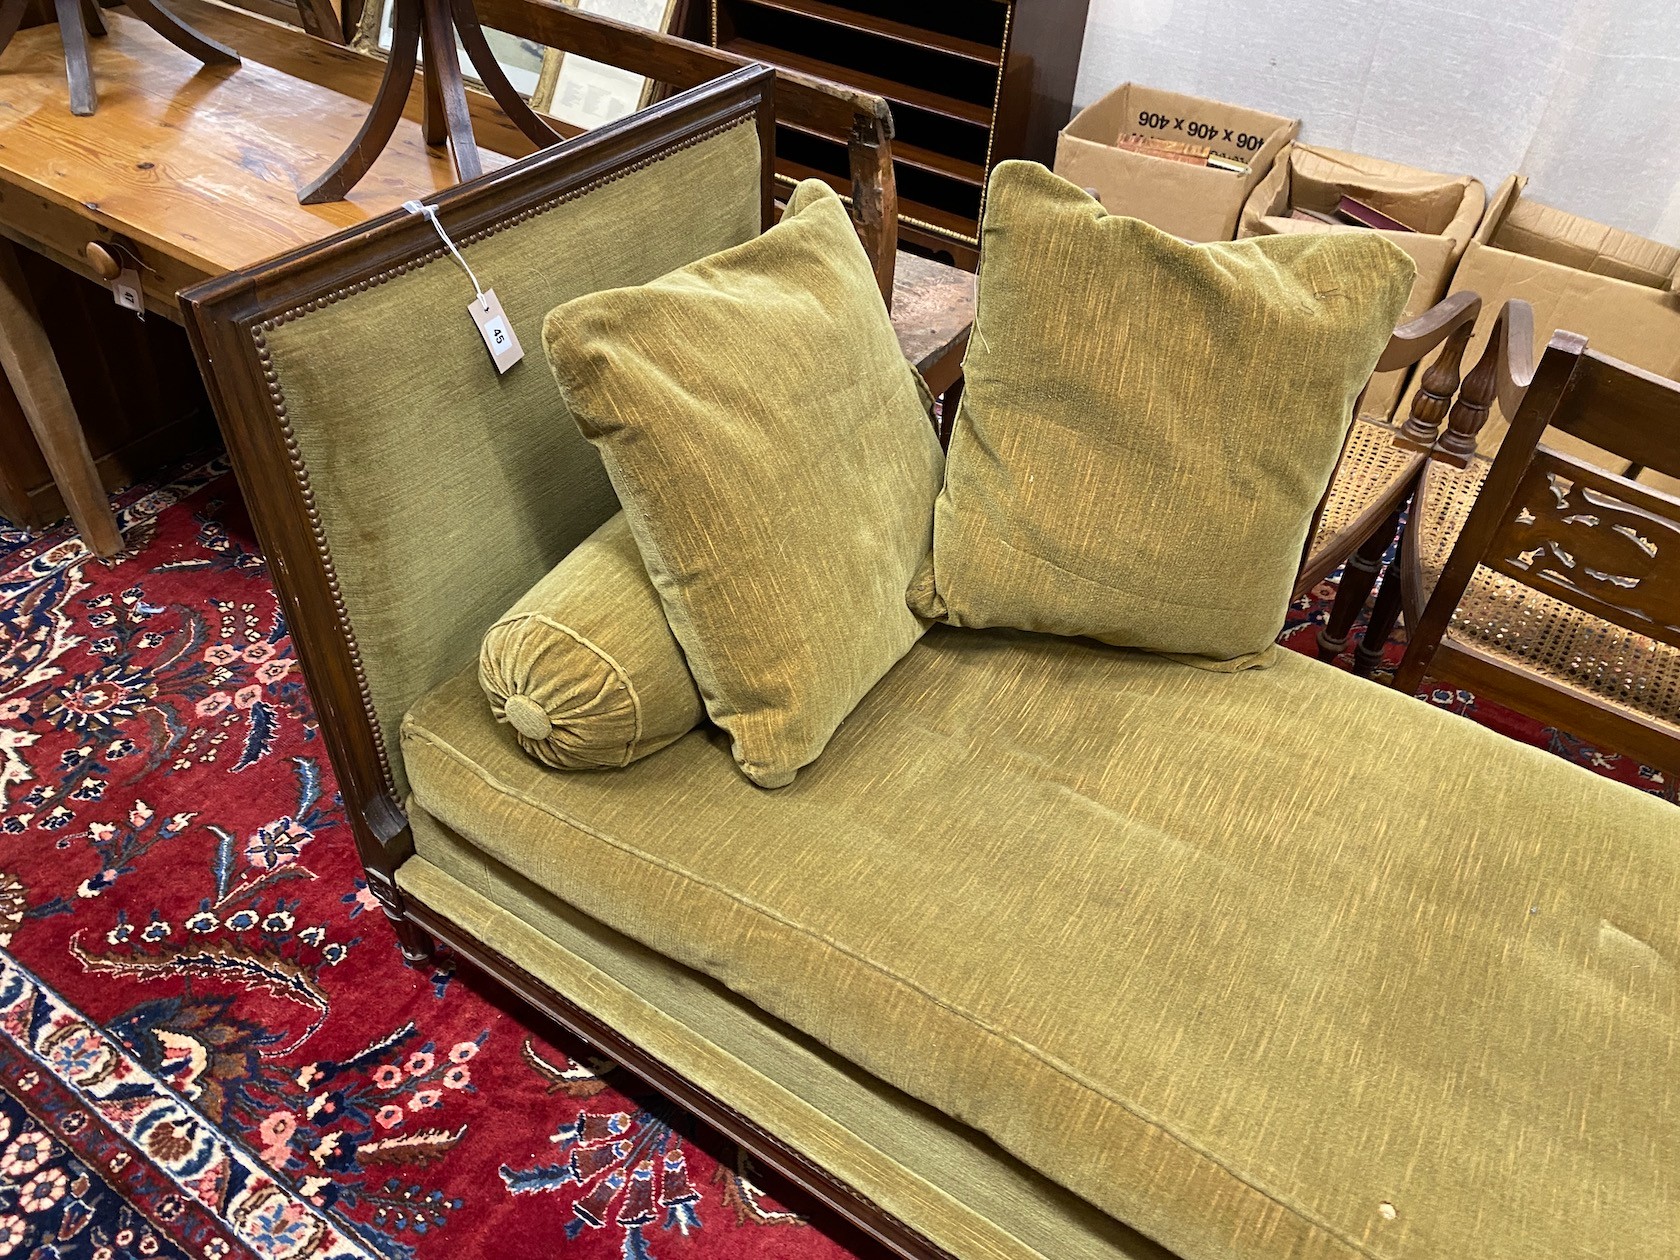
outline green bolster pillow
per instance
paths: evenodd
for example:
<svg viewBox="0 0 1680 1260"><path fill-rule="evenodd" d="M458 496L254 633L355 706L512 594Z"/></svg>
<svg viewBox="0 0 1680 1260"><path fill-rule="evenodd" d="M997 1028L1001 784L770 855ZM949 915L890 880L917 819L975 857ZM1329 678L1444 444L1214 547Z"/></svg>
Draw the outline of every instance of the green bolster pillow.
<svg viewBox="0 0 1680 1260"><path fill-rule="evenodd" d="M479 679L498 721L511 725L521 749L540 762L560 769L616 769L667 746L694 728L705 716L702 701L621 511L580 544L491 627L481 645Z"/></svg>

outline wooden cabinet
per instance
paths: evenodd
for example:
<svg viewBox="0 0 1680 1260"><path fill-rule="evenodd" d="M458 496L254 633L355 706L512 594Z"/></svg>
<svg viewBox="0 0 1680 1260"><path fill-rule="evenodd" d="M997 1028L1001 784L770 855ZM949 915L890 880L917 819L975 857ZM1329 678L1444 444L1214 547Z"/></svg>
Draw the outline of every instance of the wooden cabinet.
<svg viewBox="0 0 1680 1260"><path fill-rule="evenodd" d="M786 69L830 79L889 99L895 122L894 156L899 198L901 240L972 269L977 258L978 226L986 177L994 163L1014 156L1052 162L1056 136L1069 115L1089 0L705 0L698 17L710 28L693 33L720 48ZM818 177L845 194L850 186L845 138L783 124L778 131L777 179L783 191L802 178Z"/></svg>

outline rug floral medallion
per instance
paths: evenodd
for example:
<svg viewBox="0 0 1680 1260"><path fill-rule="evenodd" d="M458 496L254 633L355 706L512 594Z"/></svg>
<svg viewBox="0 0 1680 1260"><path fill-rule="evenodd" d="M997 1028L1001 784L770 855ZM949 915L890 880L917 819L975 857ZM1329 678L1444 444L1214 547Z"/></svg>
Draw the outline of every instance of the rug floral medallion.
<svg viewBox="0 0 1680 1260"><path fill-rule="evenodd" d="M0 525L0 1256L273 1258L556 1256L634 1260L840 1260L853 1252L758 1188L761 1180L736 1149L559 1033L508 1012L491 985L457 978L447 952L426 970L407 968L360 872L300 670L231 476L218 458L120 501L120 521L131 550L109 566L91 557L71 530L32 535Z"/></svg>
<svg viewBox="0 0 1680 1260"><path fill-rule="evenodd" d="M456 976L447 952L425 970L407 968L359 870L301 673L231 476L216 458L120 500L121 525L132 549L110 565L94 560L68 528L36 536L0 525L0 1256L268 1258L578 1257L617 1260L840 1260L868 1249L837 1224L786 1208L734 1147L564 1036L506 1008L493 986ZM1671 800L1676 790L1655 773L1452 690L1427 699ZM1306 651L1334 588L1322 589L1293 608L1286 642Z"/></svg>

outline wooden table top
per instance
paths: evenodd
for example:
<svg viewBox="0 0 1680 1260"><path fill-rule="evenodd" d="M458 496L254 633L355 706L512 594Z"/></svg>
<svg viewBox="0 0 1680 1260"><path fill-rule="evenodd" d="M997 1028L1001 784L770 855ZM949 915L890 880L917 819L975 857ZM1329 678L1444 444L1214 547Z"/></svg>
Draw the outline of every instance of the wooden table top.
<svg viewBox="0 0 1680 1260"><path fill-rule="evenodd" d="M345 148L359 126L381 71L377 61L323 44L315 54L348 93L277 70L257 59L248 39L234 43L245 59L241 67L205 67L124 12L105 10L108 37L88 41L100 106L91 118L71 115L59 32L53 23L18 33L0 61L0 196L19 190L38 195L209 276L240 268L383 214L410 198L428 195L456 182L448 153L426 147L417 123L405 119L384 154L346 202L300 206L296 192ZM481 149L486 171L510 160ZM295 30L284 35L302 50L315 43ZM241 25L260 34L259 18Z"/></svg>

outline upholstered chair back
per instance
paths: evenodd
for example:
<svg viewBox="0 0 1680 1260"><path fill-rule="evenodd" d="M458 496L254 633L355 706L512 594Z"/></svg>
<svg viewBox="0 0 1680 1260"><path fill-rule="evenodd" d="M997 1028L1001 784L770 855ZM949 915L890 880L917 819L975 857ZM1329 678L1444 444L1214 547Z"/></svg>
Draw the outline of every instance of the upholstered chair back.
<svg viewBox="0 0 1680 1260"><path fill-rule="evenodd" d="M323 555L396 800L406 792L395 732L412 702L474 657L485 629L618 506L599 461L567 415L543 357L541 328L546 311L583 293L644 282L763 231L763 149L757 111L749 109L700 129L647 125L647 152L533 204L517 173L508 183L502 213L454 213L446 197L437 218L459 248L465 267L423 220L419 254L369 267L345 286L282 311L252 327L276 415L302 481ZM481 288L493 292L525 354L506 374L498 371L468 310L476 295L468 268Z"/></svg>
<svg viewBox="0 0 1680 1260"><path fill-rule="evenodd" d="M396 743L401 717L418 697L473 659L485 628L617 507L598 458L566 413L543 356L539 330L548 310L582 293L640 283L760 233L770 204L763 163L770 126L765 75L745 72L687 94L607 131L533 157L437 199L438 219L460 250L464 268L423 217L399 215L377 229L189 294L189 314L235 460L294 625L310 643L300 643L318 704L329 710L359 703L362 713L323 713L323 726L341 730L370 723L379 767L350 796L407 795ZM476 290L466 268L498 301L525 354L500 373L469 311ZM299 563L299 528L313 532L316 556ZM341 780L358 757L335 746ZM247 357L254 342L255 363L247 373L222 360Z"/></svg>

